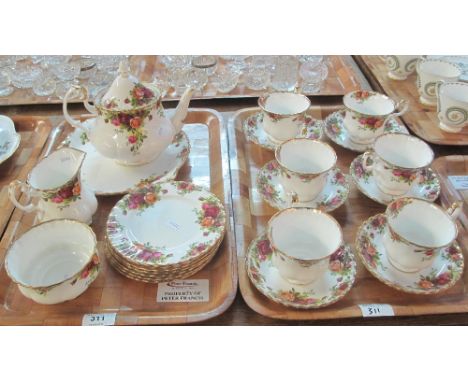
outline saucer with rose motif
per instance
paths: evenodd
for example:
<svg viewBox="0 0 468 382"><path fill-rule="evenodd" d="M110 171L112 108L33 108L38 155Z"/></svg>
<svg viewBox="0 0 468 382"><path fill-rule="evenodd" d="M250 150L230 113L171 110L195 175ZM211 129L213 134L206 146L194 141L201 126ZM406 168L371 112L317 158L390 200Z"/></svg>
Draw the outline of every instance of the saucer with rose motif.
<svg viewBox="0 0 468 382"><path fill-rule="evenodd" d="M189 140L184 132L179 133L174 139L172 143L155 159L151 162L140 166L127 166L117 164L115 160L105 157L97 151L94 147L87 139L86 134L76 129L74 132L70 134L63 144L86 152L87 154L82 167L81 174L83 181L87 183L94 191L96 195L110 195L127 193L132 188L139 183L143 181L149 182L154 181L167 181L175 178L179 170L187 160L190 152L190 145ZM94 120L89 118L84 124L92 124Z"/></svg>
<svg viewBox="0 0 468 382"><path fill-rule="evenodd" d="M110 246L126 263L147 269L156 269L160 272L170 270L173 265L181 266L194 261L205 254L217 245L224 235L226 222L226 213L223 205L217 197L203 188L192 183L180 181L173 182L154 182L150 184L142 184L120 199L110 212L107 223L107 239Z"/></svg>
<svg viewBox="0 0 468 382"><path fill-rule="evenodd" d="M249 279L259 292L272 301L290 307L301 309L309 309L325 307L342 299L351 289L356 277L356 263L350 246L344 245L331 255L328 269L322 277L306 285L293 284L281 277L272 260L273 253L266 232L252 241L247 251L246 258L246 268Z"/></svg>
<svg viewBox="0 0 468 382"><path fill-rule="evenodd" d="M248 140L268 150L274 151L278 145L269 139L263 127L263 115L262 111L257 113L253 114L246 119L243 124L243 130L245 135ZM301 132L297 137L315 139L321 139L323 135L323 121L315 119L309 115L306 115Z"/></svg>
<svg viewBox="0 0 468 382"><path fill-rule="evenodd" d="M375 178L371 170L365 170L363 163L363 153L354 159L350 166L350 174L358 189L365 195L371 199L381 204L387 205L393 200L402 196L396 196L385 193L377 186ZM431 168L427 168L422 171L417 180L414 181L412 186L408 192L403 196L414 197L432 202L437 199L440 193L440 180ZM368 162L372 161L373 153L368 158Z"/></svg>
<svg viewBox="0 0 468 382"><path fill-rule="evenodd" d="M21 135L16 132L15 128L14 123L11 119L6 116L0 115L0 164L10 158L15 152L18 148L21 140Z"/></svg>
<svg viewBox="0 0 468 382"><path fill-rule="evenodd" d="M336 167L330 171L325 187L314 200L307 202L302 202L294 203L294 207L304 207L320 209L327 212L335 210L345 202L348 196L350 184L348 175L346 175ZM280 168L275 159L265 164L258 174L256 183L258 192L266 202L274 208L281 210L291 207L291 203L281 183L280 176Z"/></svg>
<svg viewBox="0 0 468 382"><path fill-rule="evenodd" d="M324 122L324 130L329 139L340 146L353 151L362 153L371 148L373 144L363 144L357 143L351 140L344 122L344 116L345 110L339 110L327 116ZM387 123L384 129L384 133L397 132L409 134L409 133L406 127L398 123L395 119L391 118Z"/></svg>
<svg viewBox="0 0 468 382"><path fill-rule="evenodd" d="M435 256L431 265L424 269L417 272L409 273L400 271L390 263L383 241L383 237L387 229L387 221L384 214L377 214L364 222L358 230L356 238L355 246L357 254L366 268L372 275L385 284L395 289L405 292L415 294L422 294L426 295L439 293L452 287L460 278L463 272L464 264L463 254L457 242L454 242L449 246L443 249Z"/></svg>

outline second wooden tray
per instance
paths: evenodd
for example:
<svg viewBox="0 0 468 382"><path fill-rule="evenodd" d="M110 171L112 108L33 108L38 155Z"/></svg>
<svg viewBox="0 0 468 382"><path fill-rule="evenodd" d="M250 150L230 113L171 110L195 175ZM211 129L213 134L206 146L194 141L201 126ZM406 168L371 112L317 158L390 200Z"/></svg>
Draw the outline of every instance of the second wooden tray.
<svg viewBox="0 0 468 382"><path fill-rule="evenodd" d="M120 197L98 197L99 207L93 219L92 227L97 236L102 267L100 275L84 294L73 300L55 305L41 305L33 302L22 295L17 287L8 277L3 266L3 261L6 250L12 241L34 223L32 214L26 215L16 208L0 243L0 325L80 325L84 314L93 313L116 313L116 325L175 324L195 322L209 319L223 313L233 302L237 289L237 267L234 244L227 136L221 115L214 110L206 109L189 110L184 129L191 142L191 151L188 162L181 169L177 179L190 181L208 188L224 202L228 217L226 234L219 250L209 264L189 280L208 280L209 298L207 302L157 302L158 285L141 283L125 278L111 267L105 257L106 246L104 238L107 218L110 210ZM58 145L70 130L69 125L61 136L57 137L54 144ZM30 123L33 124L41 118L30 117Z"/></svg>
<svg viewBox="0 0 468 382"><path fill-rule="evenodd" d="M257 174L263 165L274 158L273 152L268 151L246 140L242 130L242 123L251 114L257 112L258 108L242 109L231 117L228 128L233 188L233 201L240 288L242 296L250 308L263 315L271 318L289 320L304 320L331 319L363 316L358 304L368 304L383 303L390 304L393 308L395 315L417 315L468 312L468 294L464 287L468 284L467 271L453 288L442 294L431 296L420 296L407 294L393 289L381 283L366 270L357 257L358 269L356 282L350 293L337 303L325 308L305 311L288 308L269 300L256 290L248 278L245 267L245 253L251 241L265 230L266 224L271 216L276 211L263 201L256 188L255 183ZM358 226L368 217L384 211L384 207L361 194L353 184L346 204L331 213L342 225L346 242L353 245ZM338 156L338 166L347 173L351 162L357 154L333 144ZM315 118L323 119L330 113L342 107L341 105L331 106L315 106L310 111ZM468 253L468 240L460 240L464 254Z"/></svg>
<svg viewBox="0 0 468 382"><path fill-rule="evenodd" d="M409 109L404 115L400 117L405 123L416 135L425 140L432 143L442 145L468 145L468 128L459 133L447 133L440 129L436 108L423 105L419 102L419 94L416 85L416 74L413 74L403 81L398 81L390 79L387 75L387 69L384 61L381 56L356 56L356 60L373 87L378 90L397 100L402 98L409 101Z"/></svg>

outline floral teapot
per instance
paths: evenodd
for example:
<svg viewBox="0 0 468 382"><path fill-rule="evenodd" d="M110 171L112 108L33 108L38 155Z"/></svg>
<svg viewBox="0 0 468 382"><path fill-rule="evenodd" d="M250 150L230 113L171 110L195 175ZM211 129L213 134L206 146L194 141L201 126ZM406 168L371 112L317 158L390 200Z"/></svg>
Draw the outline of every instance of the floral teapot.
<svg viewBox="0 0 468 382"><path fill-rule="evenodd" d="M178 134L183 126L182 122L186 116L193 89L188 88L180 99L174 115L171 119L165 117L162 105L162 97L157 87L151 84L143 84L138 82L129 75L128 62L122 61L119 67L119 74L108 90L100 93L95 97L94 106L88 103L88 91L86 87L79 85L74 85L66 94L63 101L63 111L65 118L71 125L84 131L92 144L103 156L114 159L120 164L127 165L140 165L150 162L158 157L173 140L174 136ZM75 96L77 90L84 92L85 99L84 105L88 111L96 116L93 123L82 123L72 118L67 111L67 104L70 97Z"/></svg>

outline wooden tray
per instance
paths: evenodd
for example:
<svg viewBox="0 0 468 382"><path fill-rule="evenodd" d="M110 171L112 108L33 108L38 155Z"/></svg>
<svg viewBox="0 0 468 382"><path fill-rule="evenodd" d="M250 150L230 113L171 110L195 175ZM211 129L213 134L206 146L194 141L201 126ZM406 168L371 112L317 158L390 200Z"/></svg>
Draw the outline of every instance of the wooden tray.
<svg viewBox="0 0 468 382"><path fill-rule="evenodd" d="M414 134L427 141L435 144L444 145L468 145L468 128L459 133L446 133L438 127L439 120L438 120L436 108L423 105L419 102L419 94L416 85L416 74L413 74L404 81L397 81L388 78L386 66L382 56L357 56L355 59L373 87L378 90L397 100L402 98L409 101L409 109L401 118Z"/></svg>
<svg viewBox="0 0 468 382"><path fill-rule="evenodd" d="M329 56L329 74L320 92L320 95L343 95L351 91L362 88L368 89L369 85L354 61L350 56ZM162 63L158 60L158 56L132 56L130 59L131 69L133 74L143 81L152 81L156 73L164 69ZM45 97L37 96L33 93L31 89L15 89L14 93L7 97L0 97L0 106L15 105L62 103L61 99L54 95ZM244 79L241 75L238 86L229 93L219 93L210 82L201 92L198 91L193 94L193 99L241 98L246 97L257 97L265 91L255 91L247 88L244 84ZM180 98L171 87L163 100L175 100ZM70 103L77 102L81 102L78 100L71 100ZM83 80L82 82L85 86L88 80ZM220 64L223 65L224 61L220 58Z"/></svg>
<svg viewBox="0 0 468 382"><path fill-rule="evenodd" d="M14 116L13 119L16 131L21 135L21 140L20 145L14 155L0 165L0 238L3 233L14 209L13 205L10 201L8 195L8 187L11 181L18 179L24 180L29 172L36 163L46 143L50 133L54 125L54 121L46 118L38 118L32 119L28 117Z"/></svg>
<svg viewBox="0 0 468 382"><path fill-rule="evenodd" d="M468 272L465 272L463 278L454 287L443 294L428 297L405 294L388 287L373 277L357 259L358 267L356 283L348 295L342 300L326 308L305 311L286 308L267 299L251 284L245 269L245 253L251 241L264 230L267 222L275 210L263 201L255 187L256 174L267 161L274 159L273 153L246 141L242 129L242 122L250 115L259 109L251 108L241 110L233 115L229 121L228 132L230 147L231 169L233 188L233 201L240 288L241 293L248 306L258 313L271 318L290 320L302 320L331 319L363 316L357 304L385 303L392 305L395 315L415 315L468 312L468 294L465 290L468 280ZM346 242L353 245L358 226L368 217L384 211L384 207L362 195L353 184L348 199L344 205L331 213L342 225ZM351 162L356 154L332 143L338 155L338 166L347 173ZM316 118L324 118L331 112L340 109L341 105L335 106L313 106L310 113ZM460 234L460 243L465 253L468 253L468 241L466 235Z"/></svg>
<svg viewBox="0 0 468 382"><path fill-rule="evenodd" d="M191 151L189 160L182 168L177 179L192 181L197 184L208 187L223 201L229 216L227 232L219 250L211 262L191 279L209 279L209 301L192 303L156 303L158 285L142 283L130 280L122 276L109 265L105 258L105 245L104 238L107 215L120 197L98 197L99 208L94 218L92 227L97 235L99 243L98 247L103 265L101 272L97 279L84 294L72 301L50 306L37 304L21 295L18 289L7 276L3 264L5 253L12 240L33 224L33 216L24 214L16 208L0 243L0 324L55 325L80 325L85 313L117 312L116 324L123 325L158 324L175 324L195 322L209 319L224 312L233 302L237 289L237 268L233 230L227 137L222 118L219 113L208 109L189 110L184 129L191 142ZM59 144L70 130L68 124L63 133L55 141L55 145ZM42 118L30 117L29 124L36 125Z"/></svg>

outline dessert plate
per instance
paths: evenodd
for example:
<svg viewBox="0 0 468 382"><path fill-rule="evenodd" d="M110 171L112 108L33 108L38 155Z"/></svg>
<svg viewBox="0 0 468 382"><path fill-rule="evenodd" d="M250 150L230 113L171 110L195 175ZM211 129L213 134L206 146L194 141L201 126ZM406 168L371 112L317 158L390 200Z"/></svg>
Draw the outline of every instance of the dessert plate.
<svg viewBox="0 0 468 382"><path fill-rule="evenodd" d="M344 174L341 170L335 167L329 174L325 187L315 199L309 202L294 203L294 207L304 207L315 208L327 211L331 211L341 206L347 199L349 192L349 181L348 176ZM281 183L280 176L280 169L276 160L272 160L263 167L258 174L256 183L258 191L265 201L274 208L279 209L285 209L291 207L291 202L286 193Z"/></svg>
<svg viewBox="0 0 468 382"><path fill-rule="evenodd" d="M243 130L245 135L248 140L266 149L274 151L278 145L269 139L263 128L263 115L261 111L257 113L253 114L246 119L243 124ZM323 135L323 121L315 119L307 114L306 116L302 130L298 137L317 139L321 139Z"/></svg>
<svg viewBox="0 0 468 382"><path fill-rule="evenodd" d="M21 136L16 132L14 124L12 120L6 116L0 115L0 164L10 158L15 152L18 148L21 140Z"/></svg>
<svg viewBox="0 0 468 382"><path fill-rule="evenodd" d="M157 182L150 184L142 184L120 200L111 211L107 223L107 234L109 245L128 262L149 267L170 265L193 261L212 249L224 235L226 222L226 216L224 206L216 196L203 188L187 182Z"/></svg>
<svg viewBox="0 0 468 382"><path fill-rule="evenodd" d="M356 276L356 264L351 248L346 244L330 257L329 267L324 276L308 285L300 285L292 284L281 277L278 270L273 266L272 257L273 253L267 235L263 234L253 240L247 251L246 260L246 267L248 276L255 287L270 300L289 307L303 309L320 308L333 304L344 297L352 287Z"/></svg>
<svg viewBox="0 0 468 382"><path fill-rule="evenodd" d="M395 199L403 196L394 196L383 192L377 185L374 177L372 171L366 171L362 165L363 155L360 155L354 159L350 166L350 174L358 189L365 195L376 202L386 205ZM440 193L440 180L431 168L426 168L421 174L418 179L404 196L410 197L414 197L433 202L437 199ZM368 160L372 160L372 155L370 155Z"/></svg>
<svg viewBox="0 0 468 382"><path fill-rule="evenodd" d="M344 124L344 116L345 110L340 110L328 115L324 122L324 130L329 139L338 145L350 150L361 153L366 151L372 147L372 144L360 144L352 141ZM395 119L391 118L387 123L384 130L385 133L394 132L399 132L408 134L408 131L406 127L398 123Z"/></svg>
<svg viewBox="0 0 468 382"><path fill-rule="evenodd" d="M124 194L141 182L162 181L167 181L175 178L179 170L187 160L190 152L190 144L188 138L184 132L179 133L175 138L172 144L165 149L162 154L150 163L139 166L125 166L117 164L114 160L103 156L87 141L86 136L80 130L75 130L67 139L64 143L69 146L86 152L87 154L82 167L81 174L83 181L87 183L94 191L96 195L105 195ZM93 123L94 119L89 119L83 123L88 124Z"/></svg>
<svg viewBox="0 0 468 382"><path fill-rule="evenodd" d="M457 242L455 242L450 246L440 251L438 255L434 258L432 265L418 272L410 273L403 272L394 267L389 261L382 239L387 227L387 221L384 214L378 214L365 221L360 227L357 234L355 245L358 255L364 265L371 274L385 284L393 288L404 292L416 294L435 294L451 288L460 278L463 272L464 264L463 254Z"/></svg>

